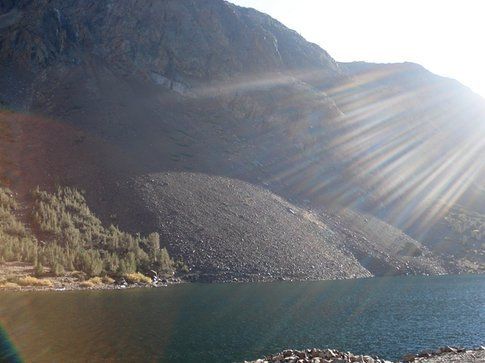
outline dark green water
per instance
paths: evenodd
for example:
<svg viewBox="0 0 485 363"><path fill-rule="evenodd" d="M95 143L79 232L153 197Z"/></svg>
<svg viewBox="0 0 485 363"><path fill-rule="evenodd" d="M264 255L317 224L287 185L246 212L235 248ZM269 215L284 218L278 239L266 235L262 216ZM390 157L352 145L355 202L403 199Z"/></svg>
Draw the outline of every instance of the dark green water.
<svg viewBox="0 0 485 363"><path fill-rule="evenodd" d="M401 277L325 282L287 282L256 284L190 284L161 289L142 289L123 291L84 291L70 292L0 293L0 321L25 361L89 362L104 361L230 362L259 357L286 348L331 347L357 353L375 354L389 359L398 358L405 353L447 345L475 346L485 343L485 276L444 276L440 277Z"/></svg>

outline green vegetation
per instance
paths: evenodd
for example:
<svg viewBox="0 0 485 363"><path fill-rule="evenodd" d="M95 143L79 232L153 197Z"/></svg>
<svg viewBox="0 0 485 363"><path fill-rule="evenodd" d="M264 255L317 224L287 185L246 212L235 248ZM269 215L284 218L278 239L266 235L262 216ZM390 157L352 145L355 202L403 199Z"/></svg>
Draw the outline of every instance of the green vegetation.
<svg viewBox="0 0 485 363"><path fill-rule="evenodd" d="M21 222L19 222L16 216L18 209L18 205L11 191L5 188L0 188L0 262L11 261L23 261L35 263L38 255L38 248L37 241Z"/></svg>
<svg viewBox="0 0 485 363"><path fill-rule="evenodd" d="M121 276L154 270L160 273L172 273L180 264L173 261L165 248L161 248L159 235L155 232L146 237L123 232L113 225L106 228L87 206L84 196L76 189L59 187L53 194L36 189L32 192L32 208L28 216L29 228L17 218L20 213L18 204L10 190L0 187L0 262L9 261L20 261L32 263L38 276L44 275L44 267L48 267L53 275L63 275L68 271L79 271L90 277L99 276Z"/></svg>

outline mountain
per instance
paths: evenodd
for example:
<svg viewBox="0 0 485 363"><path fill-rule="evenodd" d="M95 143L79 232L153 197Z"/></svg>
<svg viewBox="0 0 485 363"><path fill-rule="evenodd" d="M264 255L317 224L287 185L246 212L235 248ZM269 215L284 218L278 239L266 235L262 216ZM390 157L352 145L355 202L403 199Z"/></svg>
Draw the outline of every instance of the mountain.
<svg viewBox="0 0 485 363"><path fill-rule="evenodd" d="M4 109L0 114L0 179L22 196L37 185L48 190L58 184L84 189L89 204L106 224L113 223L133 232L159 232L171 255L186 261L194 276L211 280L293 278L338 278L401 273L439 273L484 270L484 169L483 165L485 101L457 82L434 75L417 64L338 63L325 51L265 14L220 0L109 1L11 0L0 2L0 101Z"/></svg>

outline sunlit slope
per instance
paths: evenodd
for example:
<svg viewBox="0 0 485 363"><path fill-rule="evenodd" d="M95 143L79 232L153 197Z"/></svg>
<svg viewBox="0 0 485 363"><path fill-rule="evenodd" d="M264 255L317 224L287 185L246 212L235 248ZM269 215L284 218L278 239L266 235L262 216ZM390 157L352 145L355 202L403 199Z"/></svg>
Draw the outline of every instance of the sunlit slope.
<svg viewBox="0 0 485 363"><path fill-rule="evenodd" d="M371 64L358 62L341 65L353 78L355 86L346 96L341 97L341 107L350 117L348 123L353 132L340 146L348 154L348 148L358 144L358 151L350 153L353 159L351 168L366 190L374 190L375 204L368 210L425 243L432 249L445 255L453 255L458 259L464 257L483 263L485 195L484 191L485 169L484 165L485 143L485 104L483 99L464 86L453 80L436 76L418 65L409 63L399 64ZM372 99L369 107L362 107L363 103Z"/></svg>

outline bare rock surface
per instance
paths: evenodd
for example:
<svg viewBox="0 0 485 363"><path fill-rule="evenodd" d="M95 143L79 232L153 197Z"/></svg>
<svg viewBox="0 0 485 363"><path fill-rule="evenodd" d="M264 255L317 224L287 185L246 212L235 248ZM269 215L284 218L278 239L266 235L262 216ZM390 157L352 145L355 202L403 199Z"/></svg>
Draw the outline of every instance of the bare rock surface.
<svg viewBox="0 0 485 363"><path fill-rule="evenodd" d="M363 363L392 363L392 362L375 356L363 355L355 355L349 352L341 352L337 350L312 348L301 351L297 350L288 350L259 359L252 361L248 361L245 363L328 363L350 363L354 362ZM406 363L410 362L433 363L453 363L457 362L470 363L485 362L485 347L467 350L460 348L444 347L433 351L428 351L417 354L409 354L395 362L401 362Z"/></svg>
<svg viewBox="0 0 485 363"><path fill-rule="evenodd" d="M194 273L199 272L211 279L238 280L267 280L287 278L302 279L332 279L373 276L370 272L362 266L356 258L342 250L338 243L338 236L323 223L317 223L307 218L304 211L265 189L237 180L221 177L192 173L166 173L153 175L136 181L137 187L133 189L140 191L140 200L152 213L155 224L161 232L176 238L170 246L171 254L185 256L185 260Z"/></svg>

